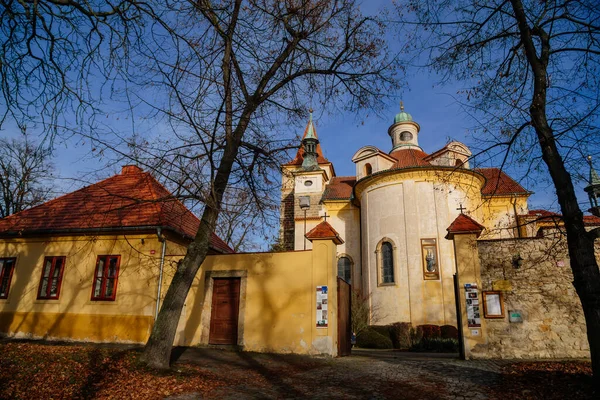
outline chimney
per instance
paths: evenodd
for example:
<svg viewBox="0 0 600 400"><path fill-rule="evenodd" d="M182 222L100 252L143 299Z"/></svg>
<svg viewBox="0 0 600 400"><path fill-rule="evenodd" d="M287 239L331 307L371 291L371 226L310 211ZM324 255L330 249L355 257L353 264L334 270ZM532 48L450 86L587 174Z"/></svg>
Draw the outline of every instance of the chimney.
<svg viewBox="0 0 600 400"><path fill-rule="evenodd" d="M135 165L126 165L122 167L121 175L132 174L136 174L141 173L144 171L142 169Z"/></svg>

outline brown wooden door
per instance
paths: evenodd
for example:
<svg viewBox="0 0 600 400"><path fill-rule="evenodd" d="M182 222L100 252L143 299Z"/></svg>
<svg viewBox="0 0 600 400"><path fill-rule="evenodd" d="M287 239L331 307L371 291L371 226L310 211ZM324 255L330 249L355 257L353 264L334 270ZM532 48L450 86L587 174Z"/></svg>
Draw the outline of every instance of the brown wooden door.
<svg viewBox="0 0 600 400"><path fill-rule="evenodd" d="M351 338L352 334L351 321L351 285L338 277L337 282L338 310L338 356L347 356L351 354Z"/></svg>
<svg viewBox="0 0 600 400"><path fill-rule="evenodd" d="M210 328L209 341L210 344L219 344L236 345L237 343L239 304L240 284L240 278L215 278L213 285L212 307Z"/></svg>

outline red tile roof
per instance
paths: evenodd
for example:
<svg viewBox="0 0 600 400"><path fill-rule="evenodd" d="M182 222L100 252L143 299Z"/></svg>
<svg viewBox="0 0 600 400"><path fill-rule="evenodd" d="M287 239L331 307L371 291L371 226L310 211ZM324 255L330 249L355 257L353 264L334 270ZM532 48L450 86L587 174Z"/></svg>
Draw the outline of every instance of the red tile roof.
<svg viewBox="0 0 600 400"><path fill-rule="evenodd" d="M301 165L303 161L304 157L304 149L301 144L294 159L284 165L290 166L297 165ZM316 148L317 158L317 164L327 164L331 162L323 156L322 150L320 144L317 144ZM312 120L308 122L308 123L305 129L302 139L306 137L309 127L312 123L313 125L314 136L318 138L316 129L314 127Z"/></svg>
<svg viewBox="0 0 600 400"><path fill-rule="evenodd" d="M148 173L135 166L125 166L120 174L47 202L43 204L10 216L0 220L0 234L6 235L90 231L101 231L137 228L151 228L160 226L171 230L188 239L194 239L200 224L199 219L192 213L165 188ZM210 246L219 252L230 253L234 251L222 240L213 233Z"/></svg>
<svg viewBox="0 0 600 400"><path fill-rule="evenodd" d="M419 166L427 166L431 165L429 162L424 160L428 155L428 154L419 149L411 148L406 149L401 149L395 151L389 154L398 161L392 166L392 169L397 168L403 168Z"/></svg>
<svg viewBox="0 0 600 400"><path fill-rule="evenodd" d="M306 233L305 237L310 240L321 239L330 239L334 241L338 245L343 244L344 242L339 235L337 231L327 222L323 221L307 233Z"/></svg>
<svg viewBox="0 0 600 400"><path fill-rule="evenodd" d="M486 178L486 183L481 191L483 195L488 195L492 196L496 195L517 194L529 194L530 192L525 189L504 172L498 168L478 168L473 170L480 173Z"/></svg>
<svg viewBox="0 0 600 400"><path fill-rule="evenodd" d="M583 217L584 225L587 226L600 226L600 217L598 217L591 215L586 215Z"/></svg>
<svg viewBox="0 0 600 400"><path fill-rule="evenodd" d="M323 196L323 200L347 200L351 199L353 187L356 182L356 177L352 176L348 176L346 177L336 177L332 178L330 182L326 186Z"/></svg>
<svg viewBox="0 0 600 400"><path fill-rule="evenodd" d="M477 237L486 228L480 224L470 217L466 215L461 213L450 225L447 229L448 233L447 239L456 233L476 233Z"/></svg>
<svg viewBox="0 0 600 400"><path fill-rule="evenodd" d="M540 209L534 210L529 210L527 216L532 217L537 217L538 220L553 220L555 219L562 222L562 215L558 213L546 210ZM593 215L583 215L583 221L585 226L600 226L600 218Z"/></svg>

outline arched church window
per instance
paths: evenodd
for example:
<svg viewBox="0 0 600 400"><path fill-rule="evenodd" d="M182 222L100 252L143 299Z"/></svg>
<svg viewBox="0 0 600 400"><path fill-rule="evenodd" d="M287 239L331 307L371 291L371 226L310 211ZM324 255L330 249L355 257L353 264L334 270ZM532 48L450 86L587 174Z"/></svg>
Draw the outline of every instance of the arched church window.
<svg viewBox="0 0 600 400"><path fill-rule="evenodd" d="M400 133L400 141L411 141L413 138L413 136L411 132L407 131L404 131Z"/></svg>
<svg viewBox="0 0 600 400"><path fill-rule="evenodd" d="M367 163L364 168L365 168L365 176L368 176L372 174L372 168L371 164Z"/></svg>
<svg viewBox="0 0 600 400"><path fill-rule="evenodd" d="M338 259L337 267L338 265L338 277L342 278L345 282L351 283L351 271L352 263L349 257L343 256Z"/></svg>
<svg viewBox="0 0 600 400"><path fill-rule="evenodd" d="M393 245L389 242L383 242L381 248L381 258L382 266L381 270L382 274L382 283L394 283L394 273L393 250Z"/></svg>

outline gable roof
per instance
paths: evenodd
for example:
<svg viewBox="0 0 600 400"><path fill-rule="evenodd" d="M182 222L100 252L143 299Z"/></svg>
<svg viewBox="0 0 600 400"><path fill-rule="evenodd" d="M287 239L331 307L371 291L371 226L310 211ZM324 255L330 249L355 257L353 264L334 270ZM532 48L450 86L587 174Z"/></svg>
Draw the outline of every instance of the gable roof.
<svg viewBox="0 0 600 400"><path fill-rule="evenodd" d="M481 191L482 194L490 196L514 194L523 195L528 195L532 193L525 189L518 183L500 169L498 168L477 168L473 170L480 173L486 178L486 182Z"/></svg>
<svg viewBox="0 0 600 400"><path fill-rule="evenodd" d="M33 208L12 215L0 220L0 235L47 234L73 232L98 232L141 229L153 229L159 227L170 230L186 239L190 240L194 238L200 225L200 220L178 200L162 185L148 173L135 166L125 166L120 174L49 201ZM234 252L226 243L213 233L210 242L211 248L219 252L228 253Z"/></svg>
<svg viewBox="0 0 600 400"><path fill-rule="evenodd" d="M347 200L351 199L353 187L356 182L356 177L352 176L344 176L342 177L333 177L330 182L326 185L325 190L323 194L322 200Z"/></svg>
<svg viewBox="0 0 600 400"><path fill-rule="evenodd" d="M316 239L329 239L333 240L335 244L339 245L344 243L336 230L327 222L323 221L315 227L308 232L305 236L308 239L312 241Z"/></svg>
<svg viewBox="0 0 600 400"><path fill-rule="evenodd" d="M462 213L457 216L457 217L450 225L447 229L448 233L446 238L451 239L454 233L475 233L477 238L485 228L484 226L480 224L472 218Z"/></svg>
<svg viewBox="0 0 600 400"><path fill-rule="evenodd" d="M287 163L283 166L293 166L302 165L304 158L304 148L301 144L294 159ZM303 135L301 140L305 139L310 130L311 134L318 139L318 136L311 117L306 127ZM317 164L327 164L331 162L324 157L320 144L321 143L317 143L316 149L317 159Z"/></svg>

